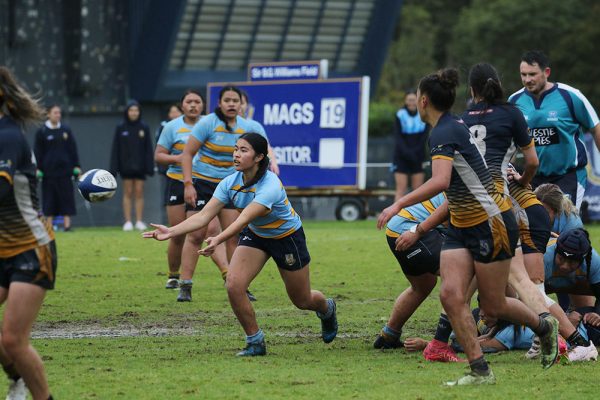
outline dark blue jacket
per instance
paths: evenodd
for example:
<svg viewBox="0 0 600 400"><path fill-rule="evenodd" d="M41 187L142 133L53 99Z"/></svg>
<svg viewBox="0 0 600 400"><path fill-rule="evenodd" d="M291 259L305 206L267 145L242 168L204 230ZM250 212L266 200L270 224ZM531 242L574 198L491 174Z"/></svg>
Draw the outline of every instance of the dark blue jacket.
<svg viewBox="0 0 600 400"><path fill-rule="evenodd" d="M140 110L140 117L134 121L129 120L128 115L129 107L136 106L140 107L136 101L130 101L127 106L124 113L124 120L116 127L112 147L110 167L110 172L114 175L120 174L127 177L132 176L154 175L154 165L153 142L149 127L141 120L141 107Z"/></svg>
<svg viewBox="0 0 600 400"><path fill-rule="evenodd" d="M37 163L37 168L43 172L45 177L67 177L72 175L74 167L80 167L80 165L75 137L69 127L61 123L60 127L56 129L52 129L44 125L37 131L34 146L34 151Z"/></svg>

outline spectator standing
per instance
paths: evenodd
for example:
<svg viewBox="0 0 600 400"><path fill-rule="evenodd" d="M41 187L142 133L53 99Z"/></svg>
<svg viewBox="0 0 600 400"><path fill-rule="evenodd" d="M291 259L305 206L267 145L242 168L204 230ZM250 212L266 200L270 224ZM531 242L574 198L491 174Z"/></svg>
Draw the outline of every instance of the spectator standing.
<svg viewBox="0 0 600 400"><path fill-rule="evenodd" d="M60 105L53 105L48 108L47 120L37 132L35 138L34 151L37 163L37 175L42 181L42 188L43 212L51 222L55 216L64 216L64 232L71 231L71 218L76 212L72 178L76 178L81 174L81 170L75 137L71 129L63 123Z"/></svg>
<svg viewBox="0 0 600 400"><path fill-rule="evenodd" d="M120 174L123 181L123 211L125 220L123 231L132 231L134 228L141 231L146 229L147 225L143 221L144 195L144 183L146 176L152 176L154 172L153 147L149 127L141 120L141 108L137 101L133 100L128 103L124 113L124 120L116 127L112 146L110 170L114 175ZM134 201L136 222L134 227L131 217L132 198Z"/></svg>
<svg viewBox="0 0 600 400"><path fill-rule="evenodd" d="M408 180L410 175L410 185L413 191L424 183L425 175L423 169L423 165L426 155L425 149L426 145L428 129L427 125L421 119L417 110L417 97L415 92L409 90L404 97L405 105L397 111L395 118L395 132L396 142L393 161L392 170L394 174L396 190L395 195L395 201L404 195L408 187Z"/></svg>

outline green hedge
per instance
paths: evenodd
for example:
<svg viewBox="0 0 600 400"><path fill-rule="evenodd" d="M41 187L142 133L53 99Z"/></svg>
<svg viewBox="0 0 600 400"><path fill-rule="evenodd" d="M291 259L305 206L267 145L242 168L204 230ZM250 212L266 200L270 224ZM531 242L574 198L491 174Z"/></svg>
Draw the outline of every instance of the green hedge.
<svg viewBox="0 0 600 400"><path fill-rule="evenodd" d="M371 102L369 108L369 137L380 137L390 135L394 133L394 117L399 107L392 104L380 102Z"/></svg>

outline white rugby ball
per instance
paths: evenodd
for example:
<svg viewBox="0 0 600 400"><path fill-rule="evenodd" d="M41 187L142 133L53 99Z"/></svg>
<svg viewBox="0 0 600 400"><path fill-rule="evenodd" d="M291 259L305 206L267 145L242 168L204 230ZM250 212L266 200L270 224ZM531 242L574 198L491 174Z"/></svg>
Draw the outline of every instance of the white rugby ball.
<svg viewBox="0 0 600 400"><path fill-rule="evenodd" d="M117 187L117 182L114 176L108 171L101 169L92 169L83 174L79 179L78 186L78 190L84 199L90 202L100 202L112 198L116 191Z"/></svg>

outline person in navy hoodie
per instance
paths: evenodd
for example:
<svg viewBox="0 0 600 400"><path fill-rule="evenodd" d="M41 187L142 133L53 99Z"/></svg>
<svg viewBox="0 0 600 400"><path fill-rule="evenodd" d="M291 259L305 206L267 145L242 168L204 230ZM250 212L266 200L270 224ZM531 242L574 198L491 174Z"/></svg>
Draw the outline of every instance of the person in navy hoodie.
<svg viewBox="0 0 600 400"><path fill-rule="evenodd" d="M43 212L51 222L54 216L64 216L64 231L71 231L71 216L76 215L75 201L72 178L76 178L81 174L81 170L76 142L72 130L61 122L61 109L59 105L50 105L47 114L48 118L44 125L37 131L35 139L34 152L38 164L37 177L42 180L42 188Z"/></svg>
<svg viewBox="0 0 600 400"><path fill-rule="evenodd" d="M154 175L153 146L153 140L151 136L149 127L141 120L141 108L137 101L133 100L128 103L124 113L124 120L116 128L113 140L110 167L110 171L114 175L120 174L123 181L123 211L125 219L123 231L131 231L135 229L142 231L148 227L143 221L144 194L144 183L146 176ZM134 199L136 222L134 226L131 219L132 198Z"/></svg>

